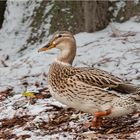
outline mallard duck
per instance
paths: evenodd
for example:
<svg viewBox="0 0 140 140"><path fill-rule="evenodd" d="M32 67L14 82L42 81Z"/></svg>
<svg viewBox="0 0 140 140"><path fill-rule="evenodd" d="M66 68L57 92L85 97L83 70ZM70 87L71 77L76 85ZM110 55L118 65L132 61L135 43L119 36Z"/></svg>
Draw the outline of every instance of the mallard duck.
<svg viewBox="0 0 140 140"><path fill-rule="evenodd" d="M66 31L59 31L55 32L52 38L48 44L38 50L39 52L46 51L51 49L56 48L60 50L59 54L52 65L50 67L48 74L48 85L50 92L54 98L69 107L77 109L81 111L89 113L94 115L91 126L99 126L101 118L104 117L117 117L125 115L133 112L140 108L140 91L138 87L130 83L127 83L121 79L108 73L108 72L96 68L84 67L73 67L72 64L76 54L76 41L74 37L70 32Z"/></svg>

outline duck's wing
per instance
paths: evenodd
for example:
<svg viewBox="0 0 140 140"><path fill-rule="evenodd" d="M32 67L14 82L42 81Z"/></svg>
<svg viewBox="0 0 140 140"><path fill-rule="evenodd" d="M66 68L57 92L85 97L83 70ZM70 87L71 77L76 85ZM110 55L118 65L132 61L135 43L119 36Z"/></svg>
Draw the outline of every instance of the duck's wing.
<svg viewBox="0 0 140 140"><path fill-rule="evenodd" d="M139 87L134 86L133 84L127 83L121 79L112 75L109 73L105 71L93 68L92 69L90 68L79 68L75 74L76 75L74 75L68 78L72 79L70 80L79 81L89 85L98 87L99 88L109 90L113 90L119 92L123 94L127 94L137 92L138 88Z"/></svg>
<svg viewBox="0 0 140 140"><path fill-rule="evenodd" d="M111 102L115 97L119 97L121 96L116 93L118 92L112 91L114 90L110 91L107 90L96 86L90 85L84 82L79 80L75 80L75 78L73 77L70 78L69 77L65 83L68 85L67 90L67 96L72 99L76 99L77 102L81 101L81 105L81 106L85 106L83 105L82 104L83 103L85 103L85 101L89 101L86 103L86 107L89 108L91 104L92 106L94 101L95 107L97 107L103 104L110 103L111 103Z"/></svg>

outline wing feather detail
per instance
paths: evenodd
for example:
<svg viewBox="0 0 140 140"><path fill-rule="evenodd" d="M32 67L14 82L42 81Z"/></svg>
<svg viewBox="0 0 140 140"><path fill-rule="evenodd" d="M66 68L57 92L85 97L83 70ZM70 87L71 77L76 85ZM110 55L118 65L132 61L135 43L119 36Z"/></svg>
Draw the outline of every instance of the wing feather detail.
<svg viewBox="0 0 140 140"><path fill-rule="evenodd" d="M74 75L73 75L68 78L72 81L77 81L82 82L88 85L103 89L107 88L109 92L110 91L112 90L117 92L121 94L126 94L133 93L137 92L138 88L139 87L132 85L134 84L128 83L118 77L115 76L105 71L93 68L92 69L90 68L78 68L80 69L75 69L77 70Z"/></svg>

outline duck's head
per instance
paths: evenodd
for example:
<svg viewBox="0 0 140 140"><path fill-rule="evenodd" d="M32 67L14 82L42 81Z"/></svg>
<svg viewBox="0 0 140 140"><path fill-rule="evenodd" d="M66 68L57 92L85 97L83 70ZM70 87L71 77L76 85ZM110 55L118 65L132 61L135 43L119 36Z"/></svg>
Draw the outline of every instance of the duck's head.
<svg viewBox="0 0 140 140"><path fill-rule="evenodd" d="M76 42L74 37L70 32L66 31L58 31L56 32L55 32L53 36L48 43L49 44L47 44L38 50L38 52L46 51L51 49L53 48L57 48L61 50L61 53L58 55L57 60L58 61L64 63L72 64L74 58L76 54Z"/></svg>

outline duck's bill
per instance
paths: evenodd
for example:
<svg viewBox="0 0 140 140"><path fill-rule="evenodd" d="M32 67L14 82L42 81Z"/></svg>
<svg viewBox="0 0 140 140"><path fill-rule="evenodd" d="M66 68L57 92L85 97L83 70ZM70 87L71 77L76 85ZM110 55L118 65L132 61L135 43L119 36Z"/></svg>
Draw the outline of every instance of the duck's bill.
<svg viewBox="0 0 140 140"><path fill-rule="evenodd" d="M46 51L50 49L55 47L55 44L53 43L48 43L47 45L39 49L38 52Z"/></svg>

